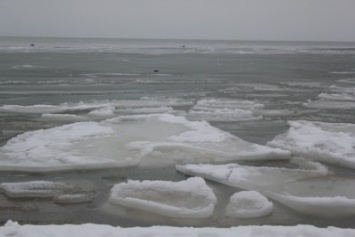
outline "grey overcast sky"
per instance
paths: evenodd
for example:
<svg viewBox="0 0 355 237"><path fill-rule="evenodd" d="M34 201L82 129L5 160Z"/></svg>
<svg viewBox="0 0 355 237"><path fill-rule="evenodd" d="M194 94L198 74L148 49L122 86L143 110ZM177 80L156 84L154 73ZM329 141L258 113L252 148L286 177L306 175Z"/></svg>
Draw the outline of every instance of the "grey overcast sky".
<svg viewBox="0 0 355 237"><path fill-rule="evenodd" d="M137 38L206 39L298 40L345 41L355 41L355 0L0 0L0 36L43 36L66 37Z"/></svg>

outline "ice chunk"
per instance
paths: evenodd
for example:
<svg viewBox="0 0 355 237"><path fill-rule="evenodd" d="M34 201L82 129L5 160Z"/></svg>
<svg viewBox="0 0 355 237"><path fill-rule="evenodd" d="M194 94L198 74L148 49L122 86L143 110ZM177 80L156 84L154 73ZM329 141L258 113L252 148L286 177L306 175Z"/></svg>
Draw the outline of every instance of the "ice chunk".
<svg viewBox="0 0 355 237"><path fill-rule="evenodd" d="M56 122L69 123L85 121L85 118L81 116L70 114L42 114L41 117L42 120L50 122Z"/></svg>
<svg viewBox="0 0 355 237"><path fill-rule="evenodd" d="M136 165L143 160L145 165L161 165L179 163L215 162L240 160L288 159L291 152L275 148L249 143L209 125L207 122L191 122L182 117L166 114L157 114L153 115L141 115L123 116L100 122L80 122L38 131L27 132L11 139L0 150L0 170L17 170L42 172L46 171L114 167Z"/></svg>
<svg viewBox="0 0 355 237"><path fill-rule="evenodd" d="M303 104L304 106L308 108L319 109L345 109L343 110L355 109L355 102L351 101L341 101L323 100L316 100L314 101L309 101Z"/></svg>
<svg viewBox="0 0 355 237"><path fill-rule="evenodd" d="M234 164L224 165L208 165L210 164L200 165L193 164L185 165L178 165L177 170L190 175L197 175L229 186L236 187L247 190L256 190L265 196L277 201L293 209L298 212L309 215L325 217L343 217L355 214L355 183L353 178L327 177L327 169L321 164L310 162L301 169L295 169L268 167L257 167L243 166Z"/></svg>
<svg viewBox="0 0 355 237"><path fill-rule="evenodd" d="M226 215L230 217L237 218L252 218L265 216L271 214L273 210L273 204L266 197L255 191L244 191L233 194L230 198L230 200L226 208Z"/></svg>
<svg viewBox="0 0 355 237"><path fill-rule="evenodd" d="M351 94L355 95L355 87L341 87L334 85L333 85L329 87L329 89L331 92L340 93L344 93Z"/></svg>
<svg viewBox="0 0 355 237"><path fill-rule="evenodd" d="M197 102L188 113L187 117L192 120L222 121L235 121L256 120L263 118L260 116L254 116L252 112L255 108L262 108L263 105L252 101L242 100L215 99L202 99Z"/></svg>
<svg viewBox="0 0 355 237"><path fill-rule="evenodd" d="M288 183L282 193L269 193L269 197L299 212L309 215L327 217L341 217L353 215L355 214L355 181L353 177L348 177L326 176L327 177L311 178Z"/></svg>
<svg viewBox="0 0 355 237"><path fill-rule="evenodd" d="M55 196L54 201L55 203L62 204L73 204L77 203L90 202L92 201L94 197L93 193L88 192L86 193L80 193L66 194L62 194Z"/></svg>
<svg viewBox="0 0 355 237"><path fill-rule="evenodd" d="M88 111L88 116L95 116L112 117L118 112L133 109L135 109L135 113L139 113L139 109L145 110L143 113L147 113L147 109L152 109L154 114L157 111L161 111L164 107L164 113L168 107L170 112L172 106L191 106L192 102L188 100L179 99L175 98L140 98L142 99L130 100L109 100L85 102L71 103L64 103L57 105L50 105L44 104L23 106L21 105L4 105L0 107L0 111L20 113L31 113L46 114L76 112L84 112Z"/></svg>
<svg viewBox="0 0 355 237"><path fill-rule="evenodd" d="M33 182L11 183L4 183L0 184L0 189L4 192L7 197L16 198L44 197L46 198L50 197L53 197L58 194L64 190L71 189L72 187L64 183L59 182L43 181L31 181Z"/></svg>
<svg viewBox="0 0 355 237"><path fill-rule="evenodd" d="M147 227L141 227L127 228L115 227L108 225L91 224L71 225L21 225L16 222L8 221L5 225L0 227L0 235L5 236L20 237L24 236L33 237L46 237L50 236L57 237L69 236L82 237L106 237L110 236L131 237L137 237L141 236L148 237L164 236L169 237L188 237L186 236L201 237L205 236L214 237L233 237L237 236L250 237L256 236L271 237L300 236L325 237L346 237L355 236L355 229L345 229L334 227L321 228L308 225L286 226L241 226L229 228L222 228L208 227L202 228L180 227L159 226Z"/></svg>
<svg viewBox="0 0 355 237"><path fill-rule="evenodd" d="M345 101L355 101L355 96L353 95L348 94L344 93L334 93L330 94L326 93L322 93L318 95L319 98L328 100Z"/></svg>
<svg viewBox="0 0 355 237"><path fill-rule="evenodd" d="M131 180L126 183L122 183L115 185L111 191L110 203L152 212L162 215L171 217L188 218L205 218L211 216L213 213L215 204L217 203L217 199L211 188L208 187L203 179L198 177L190 178L184 181L177 182L165 181L133 181Z"/></svg>
<svg viewBox="0 0 355 237"><path fill-rule="evenodd" d="M299 165L300 168L296 169L277 167L250 166L235 164L211 165L213 164L197 164L177 165L176 169L181 172L186 174L199 176L234 187L241 188L241 189L262 191L267 190L277 191L282 190L285 184L297 180L312 177L324 176L328 174L328 171L326 167L318 163L310 162L302 160L292 160L291 162Z"/></svg>
<svg viewBox="0 0 355 237"><path fill-rule="evenodd" d="M288 123L290 127L288 131L283 134L279 135L267 144L269 145L292 151L292 153L317 160L331 163L337 165L355 168L355 124L339 123L311 122L309 121L290 121Z"/></svg>

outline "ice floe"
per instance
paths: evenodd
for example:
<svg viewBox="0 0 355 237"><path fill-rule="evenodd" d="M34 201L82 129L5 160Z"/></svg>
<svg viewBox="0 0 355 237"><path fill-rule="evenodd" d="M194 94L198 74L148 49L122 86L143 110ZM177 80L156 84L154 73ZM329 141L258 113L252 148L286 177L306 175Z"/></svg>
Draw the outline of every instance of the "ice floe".
<svg viewBox="0 0 355 237"><path fill-rule="evenodd" d="M199 176L230 186L248 190L254 190L259 192L263 195L279 202L300 213L314 216L327 217L343 217L355 215L355 203L354 180L351 178L345 178L333 176L326 176L328 172L326 167L318 163L302 161L302 169L297 169L270 167L254 167L235 164L218 165L200 164L178 165L177 170L186 174Z"/></svg>
<svg viewBox="0 0 355 237"><path fill-rule="evenodd" d="M53 198L54 202L63 204L80 203L85 202L92 201L94 194L93 190L87 189L61 182L45 181L27 181L29 182L0 183L0 190L9 198Z"/></svg>
<svg viewBox="0 0 355 237"><path fill-rule="evenodd" d="M184 181L177 182L165 181L134 181L130 180L125 183L116 184L112 189L109 201L110 203L151 212L170 217L187 218L205 218L211 216L213 213L215 204L217 203L217 199L211 188L208 187L203 179L198 177L190 178Z"/></svg>
<svg viewBox="0 0 355 237"><path fill-rule="evenodd" d="M293 153L317 160L351 168L355 168L355 124L339 123L311 122L312 121L290 121L288 123L290 127L288 131L283 134L279 135L267 144L269 145L289 150Z"/></svg>
<svg viewBox="0 0 355 237"><path fill-rule="evenodd" d="M119 167L139 164L144 159L146 165L158 165L180 163L217 162L241 160L289 159L290 151L249 143L216 128L205 122L192 122L183 117L166 114L154 114L152 115L142 115L122 116L100 122L79 122L42 130L27 132L11 139L0 149L0 170L13 170L45 172L46 171L111 167Z"/></svg>
<svg viewBox="0 0 355 237"><path fill-rule="evenodd" d="M29 237L61 237L71 235L69 236L82 237L111 237L115 236L126 237L154 237L158 236L173 237L184 237L188 236L199 237L203 237L207 236L212 237L233 237L237 236L250 237L256 236L271 237L298 236L327 237L347 237L355 235L355 229L345 229L334 227L321 228L308 225L286 226L241 226L229 228L219 228L209 227L203 228L181 227L158 226L148 227L141 227L127 228L115 227L108 225L91 224L73 225L21 225L16 222L11 221L7 221L5 225L0 227L0 235L5 236L20 237L24 236Z"/></svg>
<svg viewBox="0 0 355 237"><path fill-rule="evenodd" d="M265 216L271 214L273 210L273 203L269 201L266 197L255 191L240 191L242 192L234 193L230 198L230 200L226 208L226 215L233 218L253 218Z"/></svg>
<svg viewBox="0 0 355 237"><path fill-rule="evenodd" d="M200 99L192 108L187 115L188 118L192 120L222 121L234 121L257 120L262 119L262 116L253 116L253 109L264 108L264 105L253 101L243 100L219 99Z"/></svg>
<svg viewBox="0 0 355 237"><path fill-rule="evenodd" d="M268 193L269 197L299 212L310 215L330 218L337 217L351 216L355 215L355 191L354 178L350 177L327 176L323 177L309 178L288 183L282 192L278 193Z"/></svg>
<svg viewBox="0 0 355 237"><path fill-rule="evenodd" d="M251 166L235 164L224 164L220 165L206 164L197 164L177 165L176 169L181 172L190 175L199 176L234 187L249 190L263 191L267 190L271 191L279 191L289 182L301 179L312 177L324 176L328 174L328 169L324 166L318 163L311 162L300 159L295 159L290 162L300 167L292 169L290 168L275 167L255 166Z"/></svg>
<svg viewBox="0 0 355 237"><path fill-rule="evenodd" d="M334 93L330 94L326 93L322 93L318 95L319 98L328 100L345 101L355 101L355 95L352 95L344 93Z"/></svg>
<svg viewBox="0 0 355 237"><path fill-rule="evenodd" d="M40 181L32 181L32 182L10 183L4 183L0 184L0 189L4 192L7 197L15 198L19 198L42 197L53 197L60 192L71 188L70 186L60 182Z"/></svg>
<svg viewBox="0 0 355 237"><path fill-rule="evenodd" d="M350 110L355 109L355 102L351 101L342 101L324 100L317 100L313 101L309 101L303 104L305 107L315 109L337 109Z"/></svg>

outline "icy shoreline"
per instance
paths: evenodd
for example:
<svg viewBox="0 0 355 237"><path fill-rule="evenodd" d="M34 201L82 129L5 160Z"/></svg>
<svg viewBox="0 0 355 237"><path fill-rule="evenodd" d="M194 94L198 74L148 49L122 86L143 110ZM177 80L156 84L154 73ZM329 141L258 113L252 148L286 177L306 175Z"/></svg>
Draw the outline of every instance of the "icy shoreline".
<svg viewBox="0 0 355 237"><path fill-rule="evenodd" d="M202 236L217 237L224 237L241 236L245 237L258 236L270 236L275 237L280 236L292 236L333 237L335 236L340 237L355 236L355 229L345 229L333 227L321 228L308 225L286 226L244 226L228 228L203 228L181 227L158 226L148 227L141 227L127 228L115 227L107 225L90 224L74 225L21 225L16 222L8 221L4 226L0 227L0 235L18 237L22 236L31 237L62 237L64 236L79 237L83 236L88 237L109 237L113 236L128 237L135 237L142 236L146 237L161 236L172 236L176 237L183 236L193 236L198 237Z"/></svg>

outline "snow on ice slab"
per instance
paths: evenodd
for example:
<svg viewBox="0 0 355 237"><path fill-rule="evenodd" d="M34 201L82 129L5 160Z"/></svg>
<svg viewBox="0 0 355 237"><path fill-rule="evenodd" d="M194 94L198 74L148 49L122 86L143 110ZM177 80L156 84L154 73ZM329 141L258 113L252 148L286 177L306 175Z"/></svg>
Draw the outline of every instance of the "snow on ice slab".
<svg viewBox="0 0 355 237"><path fill-rule="evenodd" d="M0 150L0 170L13 170L41 172L59 170L82 169L110 167L119 167L138 164L142 159L145 161L144 165L161 165L179 163L218 162L236 160L289 159L290 152L283 150L246 142L230 134L213 127L206 122L191 122L182 117L164 114L144 115L124 116L100 122L80 122L52 128L24 133L8 141Z"/></svg>
<svg viewBox="0 0 355 237"><path fill-rule="evenodd" d="M290 127L288 131L283 134L279 135L267 144L269 145L289 150L295 154L330 163L337 165L355 168L355 124L339 123L327 123L321 122L299 121L290 121L288 123Z"/></svg>
<svg viewBox="0 0 355 237"><path fill-rule="evenodd" d="M144 227L125 228L109 226L109 225L90 224L74 225L20 225L16 222L8 221L5 225L0 227L0 235L5 236L20 237L24 236L29 237L61 237L65 236L86 237L112 237L116 236L123 237L154 237L158 236L171 237L185 237L189 236L194 237L203 237L207 236L212 237L233 237L237 236L250 237L260 236L267 237L301 236L310 237L346 237L355 236L355 230L351 229L343 229L335 227L320 228L308 225L286 226L241 226L229 228L215 228L211 227L205 228L177 227L162 226Z"/></svg>
<svg viewBox="0 0 355 237"><path fill-rule="evenodd" d="M230 186L248 190L252 190L263 191L267 190L278 191L282 190L285 184L297 180L312 177L324 176L328 174L328 171L326 167L318 163L310 162L302 160L292 160L291 162L299 166L297 169L274 167L250 166L235 164L211 165L213 164L197 164L177 165L176 169L181 172L190 175L200 176L204 178Z"/></svg>
<svg viewBox="0 0 355 237"><path fill-rule="evenodd" d="M243 191L233 194L230 198L230 200L226 208L226 215L233 218L252 218L265 216L271 214L273 210L273 204L266 197L255 191Z"/></svg>
<svg viewBox="0 0 355 237"><path fill-rule="evenodd" d="M183 218L205 218L211 216L213 213L215 204L217 203L217 199L211 188L208 187L203 179L198 177L194 177L181 182L161 181L134 181L130 180L126 183L121 183L114 186L111 191L110 203L152 212L165 216Z"/></svg>

